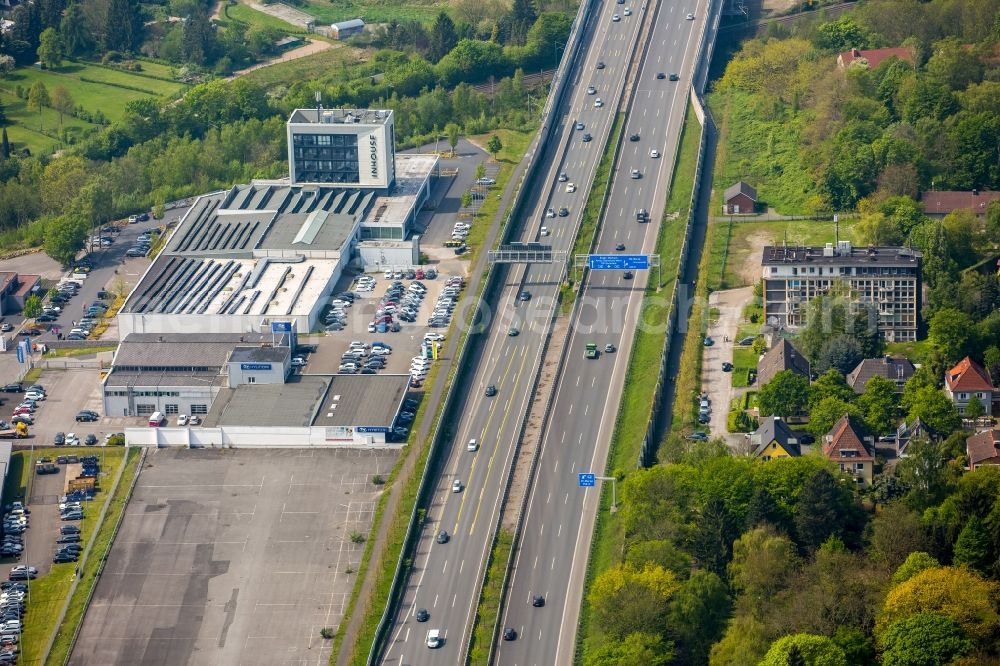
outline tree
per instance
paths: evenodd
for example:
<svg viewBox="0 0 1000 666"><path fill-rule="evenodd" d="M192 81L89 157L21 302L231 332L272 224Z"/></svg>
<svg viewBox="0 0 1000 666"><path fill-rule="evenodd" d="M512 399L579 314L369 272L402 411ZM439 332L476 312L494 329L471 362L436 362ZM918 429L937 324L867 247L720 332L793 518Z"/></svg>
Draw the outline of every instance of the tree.
<svg viewBox="0 0 1000 666"><path fill-rule="evenodd" d="M74 2L67 7L60 22L59 29L64 47L64 53L70 57L84 55L90 52L94 46L94 37L87 25L87 21L82 8L82 3Z"/></svg>
<svg viewBox="0 0 1000 666"><path fill-rule="evenodd" d="M692 536L690 550L698 566L709 571L723 575L732 554L732 543L740 533L735 519L719 496L715 495L707 500L701 510Z"/></svg>
<svg viewBox="0 0 1000 666"><path fill-rule="evenodd" d="M948 482L947 460L948 456L941 443L925 437L919 437L910 441L907 450L907 456L898 461L895 472L902 482L911 488L911 497L917 505L913 508L921 509L936 503L943 494Z"/></svg>
<svg viewBox="0 0 1000 666"><path fill-rule="evenodd" d="M972 516L961 531L954 547L953 562L957 565L964 565L986 576L990 575L992 569L997 560L997 555L994 547L992 535L988 529L984 521L977 516Z"/></svg>
<svg viewBox="0 0 1000 666"><path fill-rule="evenodd" d="M811 407L816 405L825 398L833 397L847 403L853 402L857 396L853 389L848 386L843 374L835 368L831 368L818 377L809 387L809 403Z"/></svg>
<svg viewBox="0 0 1000 666"><path fill-rule="evenodd" d="M829 537L842 535L848 514L848 498L831 473L826 470L819 470L807 481L797 499L794 519L798 543L807 551L813 551L820 547Z"/></svg>
<svg viewBox="0 0 1000 666"><path fill-rule="evenodd" d="M777 504L773 496L766 488L758 487L755 491L747 508L745 523L745 529L751 529L769 525L782 531L787 531L788 523L787 517Z"/></svg>
<svg viewBox="0 0 1000 666"><path fill-rule="evenodd" d="M774 642L758 666L792 666L797 663L803 666L847 666L846 658L841 648L828 637L805 634L795 634L780 638Z"/></svg>
<svg viewBox="0 0 1000 666"><path fill-rule="evenodd" d="M17 65L16 61L12 56L5 54L0 54L0 78L13 72Z"/></svg>
<svg viewBox="0 0 1000 666"><path fill-rule="evenodd" d="M53 69L58 67L61 63L64 57L63 44L60 35L54 27L48 27L40 34L40 44L37 50L38 58L46 68Z"/></svg>
<svg viewBox="0 0 1000 666"><path fill-rule="evenodd" d="M944 392L935 388L925 387L917 391L912 397L907 418L911 422L919 417L933 430L944 435L949 434L960 427L961 421L958 410Z"/></svg>
<svg viewBox="0 0 1000 666"><path fill-rule="evenodd" d="M946 363L951 364L955 363L968 354L970 346L973 342L974 328L974 323L968 315L961 311L953 308L943 308L936 311L930 320L929 329L929 340L942 355Z"/></svg>
<svg viewBox="0 0 1000 666"><path fill-rule="evenodd" d="M40 81L36 81L31 87L29 91L27 103L29 109L39 112L40 128L42 130L42 111L50 102L50 98L46 86Z"/></svg>
<svg viewBox="0 0 1000 666"><path fill-rule="evenodd" d="M448 13L441 11L438 15L432 28L429 37L429 41L427 57L432 62L438 62L454 48L458 42L458 37L456 32L455 25Z"/></svg>
<svg viewBox="0 0 1000 666"><path fill-rule="evenodd" d="M929 540L918 514L901 503L897 502L884 507L871 522L868 552L870 560L890 570L895 570L903 564L911 554L928 548Z"/></svg>
<svg viewBox="0 0 1000 666"><path fill-rule="evenodd" d="M138 10L130 0L110 0L107 5L104 21L104 45L106 50L116 50L126 52L131 52L135 50L141 41L142 24L138 15Z"/></svg>
<svg viewBox="0 0 1000 666"><path fill-rule="evenodd" d="M959 625L951 618L935 613L919 613L891 624L881 637L880 643L883 651L881 663L885 666L936 666L940 664L950 664L955 659L969 653L974 649L974 645Z"/></svg>
<svg viewBox="0 0 1000 666"><path fill-rule="evenodd" d="M823 399L809 411L810 418L806 427L809 432L819 438L827 434L839 420L846 414L854 417L859 420L863 420L860 408L836 397L828 397Z"/></svg>
<svg viewBox="0 0 1000 666"><path fill-rule="evenodd" d="M753 607L760 607L789 585L790 577L786 575L780 576L773 575L774 571L792 572L797 568L799 559L794 545L789 538L778 533L769 525L748 530L733 543L733 557L728 567L729 579L732 586L748 599Z"/></svg>
<svg viewBox="0 0 1000 666"><path fill-rule="evenodd" d="M42 311L42 302L40 297L36 294L32 294L26 298L23 308L23 316L28 319L33 319L39 316Z"/></svg>
<svg viewBox="0 0 1000 666"><path fill-rule="evenodd" d="M584 662L587 666L666 666L673 658L672 644L666 641L659 635L638 632L627 635L621 642L610 641L593 650L588 652Z"/></svg>
<svg viewBox="0 0 1000 666"><path fill-rule="evenodd" d="M757 619L750 615L737 615L730 622L722 639L712 646L709 663L713 666L745 666L749 664L756 664L767 652L769 639L765 626Z"/></svg>
<svg viewBox="0 0 1000 666"><path fill-rule="evenodd" d="M46 254L64 266L73 262L77 254L84 246L87 233L87 227L85 222L69 215L62 215L51 220L45 228L44 242L43 247Z"/></svg>
<svg viewBox="0 0 1000 666"><path fill-rule="evenodd" d="M451 150L452 157L454 157L456 153L456 149L460 138L461 128L457 123L449 123L445 125L445 130Z"/></svg>
<svg viewBox="0 0 1000 666"><path fill-rule="evenodd" d="M0 138L0 158L5 159L9 158L11 154L11 149L6 127L2 128L2 138Z"/></svg>
<svg viewBox="0 0 1000 666"><path fill-rule="evenodd" d="M977 419L985 414L985 408L977 395L972 394L964 410L964 417L971 419Z"/></svg>
<svg viewBox="0 0 1000 666"><path fill-rule="evenodd" d="M492 134L487 145L487 150L493 157L494 161L496 161L498 153L503 149L503 143L497 134Z"/></svg>
<svg viewBox="0 0 1000 666"><path fill-rule="evenodd" d="M876 638L884 635L888 627L898 621L925 612L932 612L951 618L976 642L992 642L1000 617L994 602L999 591L996 583L985 580L970 570L960 567L939 567L921 571L908 580L892 588L887 594L876 624Z"/></svg>
<svg viewBox="0 0 1000 666"><path fill-rule="evenodd" d="M861 410L866 424L878 434L888 433L895 419L898 399L895 383L880 376L875 376L869 379L864 391L857 401L857 406Z"/></svg>
<svg viewBox="0 0 1000 666"><path fill-rule="evenodd" d="M934 52L926 66L928 76L936 83L952 90L963 90L971 83L975 83L982 79L983 71L983 65L973 50L965 48L964 44L955 37L948 37L934 44Z"/></svg>
<svg viewBox="0 0 1000 666"><path fill-rule="evenodd" d="M678 642L678 650L683 656L684 663L703 664L707 662L709 652L713 643L721 636L728 618L731 604L726 585L718 575L709 571L695 570L676 592L670 602L668 614L668 626Z"/></svg>
<svg viewBox="0 0 1000 666"><path fill-rule="evenodd" d="M63 121L63 115L67 113L72 113L75 109L75 102L67 89L63 85L57 85L54 89L52 94L51 105L59 114L59 122L61 127Z"/></svg>
<svg viewBox="0 0 1000 666"><path fill-rule="evenodd" d="M830 369L846 374L853 370L866 355L857 339L848 335L837 335L824 341L816 355L811 367L813 372L822 373Z"/></svg>
<svg viewBox="0 0 1000 666"><path fill-rule="evenodd" d="M934 557L923 551L917 551L910 554L903 563L896 570L893 574L891 581L893 586L903 583L925 570L940 567L940 563Z"/></svg>
<svg viewBox="0 0 1000 666"><path fill-rule="evenodd" d="M761 387L758 396L758 408L761 416L777 415L782 416L794 416L803 413L807 407L809 394L809 379L791 370L785 370L776 374L768 383Z"/></svg>
<svg viewBox="0 0 1000 666"><path fill-rule="evenodd" d="M630 634L638 632L654 634L660 633L665 624L669 601L679 586L673 573L659 566L648 564L640 570L626 564L615 566L601 573L595 578L589 597L595 620L612 639L621 640Z"/></svg>
<svg viewBox="0 0 1000 666"><path fill-rule="evenodd" d="M821 24L816 31L816 43L819 48L837 51L845 51L853 48L862 49L867 48L868 42L870 38L866 30L860 26L851 16L845 15L834 21Z"/></svg>

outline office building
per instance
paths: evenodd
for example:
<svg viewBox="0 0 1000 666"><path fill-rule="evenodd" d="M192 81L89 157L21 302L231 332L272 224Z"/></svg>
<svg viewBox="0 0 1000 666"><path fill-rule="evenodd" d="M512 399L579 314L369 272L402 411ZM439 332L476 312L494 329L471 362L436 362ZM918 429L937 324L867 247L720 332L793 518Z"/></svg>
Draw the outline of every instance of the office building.
<svg viewBox="0 0 1000 666"><path fill-rule="evenodd" d="M392 110L354 109L295 109L286 124L290 176L292 185L315 185L350 188L369 188L387 192L395 183L394 115Z"/></svg>

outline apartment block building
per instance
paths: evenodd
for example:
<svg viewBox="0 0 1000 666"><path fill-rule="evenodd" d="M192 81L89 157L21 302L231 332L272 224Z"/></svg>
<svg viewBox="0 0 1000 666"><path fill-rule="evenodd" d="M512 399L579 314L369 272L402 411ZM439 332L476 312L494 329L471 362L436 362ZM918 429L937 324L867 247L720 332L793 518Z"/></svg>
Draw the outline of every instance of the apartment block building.
<svg viewBox="0 0 1000 666"><path fill-rule="evenodd" d="M848 241L839 241L836 245L829 243L822 247L765 246L762 257L762 277L764 281L764 310L767 323L791 329L806 325L806 305L812 299L833 290L847 294L856 306L877 306L879 333L888 341L911 341L916 339L921 301L921 253L906 247L855 247Z"/></svg>

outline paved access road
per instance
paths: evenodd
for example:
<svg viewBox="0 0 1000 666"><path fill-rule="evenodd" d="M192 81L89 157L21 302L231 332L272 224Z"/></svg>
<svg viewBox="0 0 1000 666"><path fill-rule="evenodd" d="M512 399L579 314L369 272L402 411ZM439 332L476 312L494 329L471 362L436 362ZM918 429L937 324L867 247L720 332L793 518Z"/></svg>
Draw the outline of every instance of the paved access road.
<svg viewBox="0 0 1000 666"><path fill-rule="evenodd" d="M580 317L567 342L567 359L556 388L556 395L543 438L543 446L511 578L502 626L517 630L517 640L500 642L497 662L506 666L572 664L585 571L600 489L579 488L578 474L585 471L602 475L618 408L647 275L639 270L631 280L620 271L593 271L583 286ZM595 254L620 254L619 243L627 254L648 254L654 252L657 225L636 223L635 208L647 208L655 221L662 216L675 158L674 151L682 128L701 27L707 3L703 0L688 6L660 2L647 54L642 64L619 162ZM596 342L603 353L594 361L583 357L588 342ZM532 607L534 595L543 595L545 607ZM668 81L671 73L679 74L679 82ZM619 351L603 352L609 342ZM685 20L687 12L695 13L695 20ZM642 177L633 179L632 170L638 170ZM660 158L651 157L651 150L659 151ZM632 134L640 135L637 141L628 140ZM658 80L658 71L668 76Z"/></svg>
<svg viewBox="0 0 1000 666"><path fill-rule="evenodd" d="M501 506L501 500L522 423L527 408L563 266L537 265L510 269L498 302L490 304L494 309L476 371L459 412L463 414L446 457L418 546L403 601L382 660L386 664L427 664L460 663L476 609L480 581ZM539 156L544 166L527 199L537 203L522 227L521 241L543 240L557 249L569 251L624 88L626 67L639 34L642 13L636 5L633 16L623 16L623 6L610 3L600 8L586 27L587 37L574 74L575 88L556 112L559 124L545 154ZM425 647L426 632L438 628L445 644L435 651ZM571 193L556 179L563 170L578 189ZM422 607L431 614L428 622L417 622L413 614ZM544 217L549 208L569 210L567 217ZM438 545L435 538L442 529L450 534L450 542ZM488 384L496 385L497 395L488 399L483 392ZM480 445L476 452L467 452L467 442L475 437ZM523 289L533 296L527 302L517 299ZM462 492L451 492L455 479L462 483ZM542 225L551 230L550 236L540 237ZM507 335L512 326L520 330L519 336ZM610 19L615 12L622 16L618 23ZM583 134L591 134L592 141L583 142ZM598 96L604 103L600 108L594 105ZM593 95L586 92L589 85L596 87Z"/></svg>

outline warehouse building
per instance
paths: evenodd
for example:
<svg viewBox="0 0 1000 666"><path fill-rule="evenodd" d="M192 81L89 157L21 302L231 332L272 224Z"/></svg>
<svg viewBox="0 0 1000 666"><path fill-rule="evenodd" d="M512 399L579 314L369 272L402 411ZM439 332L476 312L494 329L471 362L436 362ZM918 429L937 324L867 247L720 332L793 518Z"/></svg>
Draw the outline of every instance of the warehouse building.
<svg viewBox="0 0 1000 666"><path fill-rule="evenodd" d="M233 387L223 387L210 411L198 428L170 426L157 428L137 427L125 429L129 445L148 446L185 446L195 448L281 447L296 448L327 447L362 447L402 445L403 439L392 437L409 384L409 375L327 375L291 374L284 383L246 383Z"/></svg>

